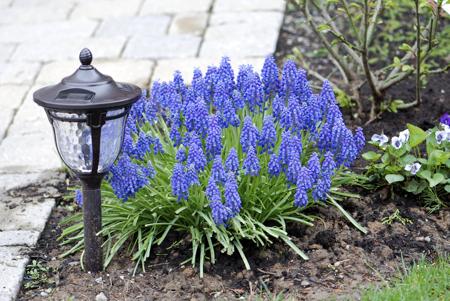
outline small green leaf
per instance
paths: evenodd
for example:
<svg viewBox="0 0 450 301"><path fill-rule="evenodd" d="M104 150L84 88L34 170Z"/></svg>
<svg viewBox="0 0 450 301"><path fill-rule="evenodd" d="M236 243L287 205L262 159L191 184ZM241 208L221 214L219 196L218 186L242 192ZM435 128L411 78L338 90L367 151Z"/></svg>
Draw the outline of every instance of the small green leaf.
<svg viewBox="0 0 450 301"><path fill-rule="evenodd" d="M408 123L407 126L409 130L410 133L409 144L412 147L414 147L418 145L424 141L427 137L427 133L420 128L411 124Z"/></svg>
<svg viewBox="0 0 450 301"><path fill-rule="evenodd" d="M404 176L403 176L399 174L387 174L385 177L386 181L390 184L397 182L400 182L404 180Z"/></svg>
<svg viewBox="0 0 450 301"><path fill-rule="evenodd" d="M446 192L450 193L450 184L446 184L448 185L444 185L446 186L444 188Z"/></svg>
<svg viewBox="0 0 450 301"><path fill-rule="evenodd" d="M434 187L439 184L443 181L445 180L445 178L443 174L439 173L435 173L431 179L426 179L429 181L431 189L433 187Z"/></svg>
<svg viewBox="0 0 450 301"><path fill-rule="evenodd" d="M325 24L321 24L317 26L317 30L322 32L326 32L330 30L332 28L329 25Z"/></svg>
<svg viewBox="0 0 450 301"><path fill-rule="evenodd" d="M433 150L430 155L430 156L428 160L430 164L434 166L438 166L445 163L446 161L450 159L450 152L445 152L441 150Z"/></svg>
<svg viewBox="0 0 450 301"><path fill-rule="evenodd" d="M368 151L370 152L367 152L363 154L362 155L363 158L368 161L374 161L378 160L381 156L381 154L379 154L373 151Z"/></svg>

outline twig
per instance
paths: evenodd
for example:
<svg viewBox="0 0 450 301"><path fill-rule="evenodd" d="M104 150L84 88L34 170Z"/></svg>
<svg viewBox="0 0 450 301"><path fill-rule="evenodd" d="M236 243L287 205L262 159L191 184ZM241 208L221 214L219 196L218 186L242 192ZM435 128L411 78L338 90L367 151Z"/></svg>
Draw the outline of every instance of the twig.
<svg viewBox="0 0 450 301"><path fill-rule="evenodd" d="M418 105L422 104L421 103L421 85L420 81L421 71L421 44L420 37L421 39L420 32L421 34L420 27L419 5L419 0L415 0L416 25L416 40L417 44L416 59L416 89L415 93L416 98L415 103Z"/></svg>
<svg viewBox="0 0 450 301"><path fill-rule="evenodd" d="M308 22L311 26L314 32L319 38L323 44L330 54L342 68L343 72L344 72L346 77L351 81L354 77L349 67L336 52L331 45L325 36L318 30L317 29L317 25L314 21L311 15L309 10L310 0L305 0L303 7L304 12Z"/></svg>

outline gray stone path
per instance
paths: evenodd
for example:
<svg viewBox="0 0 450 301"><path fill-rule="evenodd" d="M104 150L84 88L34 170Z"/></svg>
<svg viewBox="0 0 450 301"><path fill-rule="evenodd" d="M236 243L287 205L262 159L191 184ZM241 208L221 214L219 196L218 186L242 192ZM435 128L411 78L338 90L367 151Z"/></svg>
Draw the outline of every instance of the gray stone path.
<svg viewBox="0 0 450 301"><path fill-rule="evenodd" d="M32 102L32 93L41 86L56 83L79 67L78 54L83 47L91 48L94 58L93 64L102 72L112 76L115 80L130 82L147 88L152 80L169 80L175 70L180 70L186 79L190 80L193 67L200 67L204 72L207 65L219 63L221 56L230 56L234 67L243 64L252 64L260 70L265 56L274 52L285 6L284 0L45 0L0 0L0 301L13 299L20 285L21 276L28 259L22 247L32 247L36 242L54 203L43 201L35 209L33 203L20 204L12 209L5 204L5 191L49 178L62 166L54 148L51 130L44 111ZM24 227L23 222L37 223ZM43 218L35 218L36 213Z"/></svg>

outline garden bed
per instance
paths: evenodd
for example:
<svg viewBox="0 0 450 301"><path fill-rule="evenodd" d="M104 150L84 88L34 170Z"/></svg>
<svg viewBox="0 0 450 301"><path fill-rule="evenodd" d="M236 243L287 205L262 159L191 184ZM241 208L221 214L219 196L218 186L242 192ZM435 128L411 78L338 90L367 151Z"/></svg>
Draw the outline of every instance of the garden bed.
<svg viewBox="0 0 450 301"><path fill-rule="evenodd" d="M140 270L133 276L134 264L125 250L112 261L105 272L93 274L83 272L80 265L80 254L59 258L69 247L60 245L57 239L62 230L58 223L65 217L73 214L74 203L60 199L32 256L36 260L46 267L49 278L32 289L22 289L18 300L66 300L71 297L75 300L93 300L101 292L110 300L233 300L237 298L268 297L280 294L298 300L322 300L333 297L354 299L363 287L371 283L383 283L391 277L397 275L403 263L409 265L423 257L433 259L443 253L449 253L450 210L444 209L430 215L419 200L398 194L393 196L389 189L372 192L357 191L363 196L359 199L350 199L342 202L342 206L359 222L370 231L366 236L356 229L333 207L308 209L307 213L318 217L315 226L289 225L288 232L296 245L308 255L310 261L304 261L283 242L277 242L265 249L257 249L249 243L243 247L252 271L246 270L238 253L232 256L220 255L215 265L205 263L204 277L200 279L198 269L183 263L191 254L190 237L182 237L180 245L172 246L170 241L179 241L180 237L169 237L163 245L153 248L144 273ZM450 79L449 72L432 76L423 92L423 104L419 107L396 113L385 112L381 118L364 127L366 139L375 133L396 134L409 122L426 129L433 126L441 114L449 110L449 92L446 84ZM310 52L318 49L310 32L302 26L293 22L299 17L295 11L289 10L286 15L278 45L277 56L279 62L298 45L303 52ZM410 101L414 100L414 79L409 79L388 90L389 98ZM321 73L329 72L330 61L317 57L312 67ZM356 127L363 120L355 120L347 113L346 120ZM357 167L362 168L364 163L359 161Z"/></svg>
<svg viewBox="0 0 450 301"><path fill-rule="evenodd" d="M168 250L166 245L155 249L147 265L147 271L132 276L134 265L126 254L115 259L105 272L93 275L82 271L79 262L79 255L62 258L57 257L69 248L60 246L56 239L61 232L59 223L62 218L72 213L70 209L74 204L61 200L52 215L32 257L49 268L49 281L34 289L22 289L18 300L66 300L71 296L76 300L94 300L95 296L102 292L111 300L203 300L207 299L230 300L240 297L268 296L269 292L280 293L298 300L320 300L334 296L356 296L361 288L373 282L382 282L397 274L403 261L408 265L424 256L431 260L441 253L449 252L450 211L442 210L437 214L430 215L413 200L398 198L391 202L387 191L383 190L364 197L360 200L352 199L344 203L344 207L370 231L364 236L345 221L335 208L320 208L320 215L324 218L313 227L293 226L289 230L294 242L310 256L310 261L304 261L294 254L292 250L283 243L276 243L268 249L252 252L252 245L245 246L252 271L246 271L238 255L232 257L221 255L214 266L206 265L205 276L201 279L196 268L180 264L189 254L190 243ZM389 225L381 223L382 219L392 215L397 208L401 216L413 222L404 225L396 221Z"/></svg>

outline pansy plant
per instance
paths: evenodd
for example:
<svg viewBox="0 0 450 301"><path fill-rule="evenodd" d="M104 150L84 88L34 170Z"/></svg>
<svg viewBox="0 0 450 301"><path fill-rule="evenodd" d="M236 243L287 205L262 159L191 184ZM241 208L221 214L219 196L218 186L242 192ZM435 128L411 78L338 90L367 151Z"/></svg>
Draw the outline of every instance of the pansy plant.
<svg viewBox="0 0 450 301"><path fill-rule="evenodd" d="M390 138L383 134L375 134L369 143L378 148L378 152L370 151L363 154L363 158L371 163L368 166L368 174L371 179L383 185L393 185L393 187L399 187L408 193L420 196L424 200L429 208L434 211L444 206L448 206L448 202L450 190L450 130L448 113L441 117L439 126L433 128L425 131L414 125L408 124L406 129L397 135Z"/></svg>

